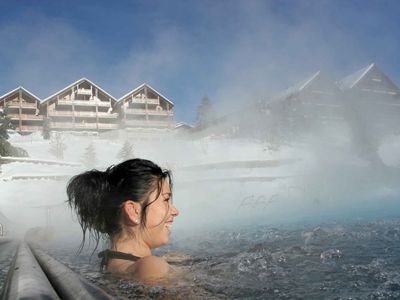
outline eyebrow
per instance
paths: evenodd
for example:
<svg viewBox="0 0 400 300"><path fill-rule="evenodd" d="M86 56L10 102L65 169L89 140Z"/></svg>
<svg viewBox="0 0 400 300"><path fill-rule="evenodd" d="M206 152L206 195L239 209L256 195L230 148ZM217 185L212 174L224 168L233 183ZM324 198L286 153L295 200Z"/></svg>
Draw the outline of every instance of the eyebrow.
<svg viewBox="0 0 400 300"><path fill-rule="evenodd" d="M170 192L166 193L164 193L163 196L168 195L166 196L171 196L173 194Z"/></svg>

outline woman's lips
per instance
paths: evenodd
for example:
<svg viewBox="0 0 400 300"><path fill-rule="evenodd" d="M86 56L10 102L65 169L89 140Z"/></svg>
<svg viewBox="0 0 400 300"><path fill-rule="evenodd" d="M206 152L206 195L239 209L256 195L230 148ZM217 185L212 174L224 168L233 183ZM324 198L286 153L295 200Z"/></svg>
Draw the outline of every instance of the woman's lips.
<svg viewBox="0 0 400 300"><path fill-rule="evenodd" d="M168 221L168 223L167 221L165 225L168 230L171 231L171 229L173 221Z"/></svg>

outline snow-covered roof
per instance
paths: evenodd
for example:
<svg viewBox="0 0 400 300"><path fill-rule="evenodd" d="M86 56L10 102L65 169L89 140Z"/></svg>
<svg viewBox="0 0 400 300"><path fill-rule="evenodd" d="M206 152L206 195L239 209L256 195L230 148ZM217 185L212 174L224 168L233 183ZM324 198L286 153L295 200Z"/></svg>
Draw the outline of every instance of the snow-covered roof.
<svg viewBox="0 0 400 300"><path fill-rule="evenodd" d="M380 82L384 81L384 84L381 84L383 89L388 89L398 91L399 89L390 79L390 78L379 69L375 63L373 63L349 75L342 79L337 83L340 88L344 90L347 89L351 89L358 86L362 85L362 83L366 84L369 79L368 76L370 75L376 79L381 80Z"/></svg>
<svg viewBox="0 0 400 300"><path fill-rule="evenodd" d="M95 87L103 93L109 97L114 101L116 102L117 101L115 97L114 97L99 86L93 82L88 79L84 77L74 82L66 87L56 92L42 101L42 103L44 103L50 100L54 97L64 92L74 86L83 82L86 82L90 84Z"/></svg>
<svg viewBox="0 0 400 300"><path fill-rule="evenodd" d="M318 71L311 76L301 81L285 90L281 93L279 98L283 97L287 97L291 95L296 94L312 86L315 88L316 87L321 86L321 90L325 90L327 86L331 86L335 89L338 89L335 83L326 76L320 71Z"/></svg>
<svg viewBox="0 0 400 300"><path fill-rule="evenodd" d="M189 128L193 128L195 127L191 125L184 122L180 122L176 124L174 128L177 129L183 127Z"/></svg>
<svg viewBox="0 0 400 300"><path fill-rule="evenodd" d="M143 84L132 90L121 97L120 98L118 101L119 102L121 101L132 94L135 93L141 89L145 87L149 88L150 89L155 93L159 95L168 102L173 105L175 104L170 100L155 89L148 84L144 83Z"/></svg>
<svg viewBox="0 0 400 300"><path fill-rule="evenodd" d="M21 86L18 86L18 87L12 90L1 96L0 97L1 100L18 91L21 90L23 91L35 99L40 102L41 100L41 99L31 92L25 88Z"/></svg>
<svg viewBox="0 0 400 300"><path fill-rule="evenodd" d="M368 66L357 71L345 77L339 81L338 82L338 86L342 89L349 89L354 87L367 73L371 70L374 65L374 63L373 63Z"/></svg>

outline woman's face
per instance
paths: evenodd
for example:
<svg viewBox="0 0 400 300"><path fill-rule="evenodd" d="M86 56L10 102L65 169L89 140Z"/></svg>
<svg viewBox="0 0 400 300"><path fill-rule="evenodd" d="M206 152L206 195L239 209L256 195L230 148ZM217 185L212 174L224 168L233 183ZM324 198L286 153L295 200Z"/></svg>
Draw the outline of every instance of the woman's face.
<svg viewBox="0 0 400 300"><path fill-rule="evenodd" d="M171 230L172 224L174 219L179 213L176 207L172 203L172 196L170 188L168 182L165 180L163 180L161 191L157 198L158 191L156 190L150 194L149 199L150 204L147 208L146 215L146 226L143 237L147 245L151 248L155 248L165 244L169 241Z"/></svg>

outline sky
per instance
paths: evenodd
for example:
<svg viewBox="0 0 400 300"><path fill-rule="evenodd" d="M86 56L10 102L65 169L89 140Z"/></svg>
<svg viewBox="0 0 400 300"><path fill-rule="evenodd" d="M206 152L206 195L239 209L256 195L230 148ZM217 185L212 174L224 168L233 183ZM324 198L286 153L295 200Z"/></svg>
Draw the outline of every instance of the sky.
<svg viewBox="0 0 400 300"><path fill-rule="evenodd" d="M398 85L400 84L400 0L306 0L302 1L288 0L261 1L257 0L187 0L177 1L135 0L106 1L0 0L0 96L21 85L43 99L82 77L86 77L99 85L117 99L145 81L175 103L175 121L195 123L198 104L205 95L222 111L233 105L245 105L248 101L261 100L306 78L319 70L327 74L332 80L337 80L374 62Z"/></svg>

